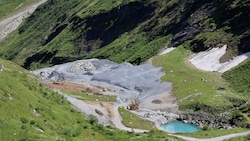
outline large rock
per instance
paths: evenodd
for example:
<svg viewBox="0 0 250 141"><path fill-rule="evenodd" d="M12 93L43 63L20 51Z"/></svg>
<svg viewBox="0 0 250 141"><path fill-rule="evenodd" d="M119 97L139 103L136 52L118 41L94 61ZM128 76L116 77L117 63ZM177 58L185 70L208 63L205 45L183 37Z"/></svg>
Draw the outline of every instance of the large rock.
<svg viewBox="0 0 250 141"><path fill-rule="evenodd" d="M69 68L69 72L75 72L83 70L86 71L92 71L96 70L95 66L89 61L81 61L83 62L78 62L74 64Z"/></svg>
<svg viewBox="0 0 250 141"><path fill-rule="evenodd" d="M4 66L1 62L0 65L0 71L3 71Z"/></svg>

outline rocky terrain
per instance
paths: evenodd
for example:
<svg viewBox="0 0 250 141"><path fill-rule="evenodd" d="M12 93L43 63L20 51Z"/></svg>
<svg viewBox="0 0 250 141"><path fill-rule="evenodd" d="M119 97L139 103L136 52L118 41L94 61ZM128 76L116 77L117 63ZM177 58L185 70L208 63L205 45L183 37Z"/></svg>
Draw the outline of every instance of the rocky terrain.
<svg viewBox="0 0 250 141"><path fill-rule="evenodd" d="M161 68L155 68L148 64L143 64L138 66L134 66L129 63L118 64L107 60L91 59L89 60L80 60L73 62L54 66L50 68L44 68L34 71L35 74L39 74L45 79L55 81L72 81L76 83L80 83L90 87L92 83L93 84L98 85L103 84L109 86L114 89L117 94L121 94L123 96L133 97L140 101L149 97L153 95L171 91L171 83L161 83L160 78L165 74L161 70ZM128 99L122 99L122 101L128 101Z"/></svg>
<svg viewBox="0 0 250 141"><path fill-rule="evenodd" d="M164 74L161 70L161 68L156 68L147 63L141 65L135 66L129 63L118 64L109 60L91 59L87 60L81 60L51 67L49 68L42 68L33 72L47 81L57 82L60 83L71 82L86 87L81 91L91 90L92 93L104 94L117 96L117 103L107 109L117 112L117 107L122 106L126 107L134 101L138 101L140 109L132 112L143 118L154 122L159 129L161 124L176 120L180 120L197 125L201 127L207 126L211 128L226 129L234 128L239 126L230 123L229 114L214 115L203 111L197 112L191 111L179 112L177 102L172 95L171 90L172 88L171 83L162 83L160 79ZM198 56L203 56L207 60L206 66L214 66L213 62L217 62L217 65L220 65L219 58L224 54L225 46L220 49L223 52L210 53L211 51L202 52L199 54L206 54L208 56L201 55L193 55L190 60L191 63L203 61ZM100 123L106 125L113 125L121 129L128 130L118 125L114 125L114 121L110 120L107 115L105 120L104 118L96 113L94 109L98 109L101 111L106 111L100 105L90 104L93 107L92 110L85 109L83 110L85 114L90 112L94 115L98 117ZM175 49L173 48L168 48L159 53L159 55L164 55ZM239 61L230 61L232 65L225 70L228 70L240 63ZM211 55L217 57L206 57ZM249 128L246 126L241 126L244 128ZM112 117L115 119L118 117ZM218 67L219 68L223 69L222 67ZM226 66L222 64L221 66Z"/></svg>
<svg viewBox="0 0 250 141"><path fill-rule="evenodd" d="M72 82L78 85L82 85L93 92L106 95L113 95L117 96L117 101L107 108L117 114L115 117L108 116L108 111L106 114L105 106L101 106L97 104L85 103L86 107L93 107L91 108L80 108L82 112L88 115L92 114L98 117L100 123L106 125L115 125L117 128L126 129L118 124L116 124L119 118L119 114L116 109L121 106L129 106L134 101L138 101L140 110L133 112L144 118L155 122L158 126L163 123L175 120L179 115L175 115L178 111L178 107L175 99L171 93L171 83L162 83L160 79L164 74L161 70L161 68L154 67L147 63L138 66L134 66L129 63L118 64L108 60L90 59L88 60L81 60L51 67L49 68L43 68L32 72L37 74L44 80L60 84L67 85L62 83ZM95 108L102 112L101 116L95 112ZM66 96L75 106L77 104L72 101L70 97ZM170 112L175 113L175 114L167 114ZM103 114L107 116L102 116Z"/></svg>

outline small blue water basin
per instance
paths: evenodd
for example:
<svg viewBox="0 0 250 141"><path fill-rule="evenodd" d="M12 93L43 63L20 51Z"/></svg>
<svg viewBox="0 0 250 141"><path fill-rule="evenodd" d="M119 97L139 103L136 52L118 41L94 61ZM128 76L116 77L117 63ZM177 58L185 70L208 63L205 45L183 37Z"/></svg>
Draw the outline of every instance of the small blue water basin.
<svg viewBox="0 0 250 141"><path fill-rule="evenodd" d="M161 128L165 131L173 133L189 133L199 131L202 129L197 126L193 124L185 123L182 121L173 121L175 122L171 122L164 124L161 125Z"/></svg>

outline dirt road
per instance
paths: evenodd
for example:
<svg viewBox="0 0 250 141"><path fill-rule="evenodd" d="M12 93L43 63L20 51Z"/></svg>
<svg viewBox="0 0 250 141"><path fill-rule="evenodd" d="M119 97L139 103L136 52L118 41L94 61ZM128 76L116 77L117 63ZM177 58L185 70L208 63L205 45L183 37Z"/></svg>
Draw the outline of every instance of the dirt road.
<svg viewBox="0 0 250 141"><path fill-rule="evenodd" d="M0 21L0 41L2 41L8 34L17 29L17 27L21 24L23 20L30 16L35 10L38 6L47 1L48 0L37 0L36 2L29 6L27 8L20 12L10 17L4 19Z"/></svg>
<svg viewBox="0 0 250 141"><path fill-rule="evenodd" d="M122 116L121 118L120 114L118 110L119 106L115 106L114 109L114 115L115 115L113 119L113 122L116 128L127 131L129 131L133 132L131 131L139 133L148 132L147 130L137 129L135 129L129 128L123 125L122 120Z"/></svg>
<svg viewBox="0 0 250 141"><path fill-rule="evenodd" d="M54 91L62 95L77 109L85 115L93 115L98 118L99 123L103 124L104 125L108 125L111 123L117 128L121 130L137 132L140 133L147 132L147 130L135 129L129 128L124 126L121 121L122 121L122 119L119 113L118 108L120 105L115 106L111 109L109 110L113 110L114 114L113 112L114 116L112 118L108 116L108 112L104 112L107 110L104 107L97 105L88 104L85 102L76 98L69 96L56 89L54 89ZM96 109L103 112L103 115L100 115L95 112L95 108Z"/></svg>
<svg viewBox="0 0 250 141"><path fill-rule="evenodd" d="M244 132L238 133L226 135L213 138L209 138L201 139L189 137L180 135L171 134L171 135L176 137L181 138L187 141L221 141L232 138L241 136L245 136L249 134L250 134L250 131L248 131Z"/></svg>

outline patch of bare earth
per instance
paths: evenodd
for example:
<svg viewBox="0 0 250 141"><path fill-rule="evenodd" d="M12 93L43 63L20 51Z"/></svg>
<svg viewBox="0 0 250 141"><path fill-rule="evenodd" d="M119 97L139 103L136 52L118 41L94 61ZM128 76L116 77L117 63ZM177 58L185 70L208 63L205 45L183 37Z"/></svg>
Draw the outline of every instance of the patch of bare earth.
<svg viewBox="0 0 250 141"><path fill-rule="evenodd" d="M107 102L100 102L88 101L84 101L88 104L91 105L95 105L100 106L104 108L105 108L106 112L107 110L108 116L108 117L113 118L115 117L114 111L113 107L114 107L113 103Z"/></svg>
<svg viewBox="0 0 250 141"><path fill-rule="evenodd" d="M99 91L96 89L86 86L82 85L83 84L78 84L71 82L57 83L49 81L47 81L45 82L48 87L57 89L62 90L68 91L71 92L75 92L80 93L85 92L93 94L100 95Z"/></svg>
<svg viewBox="0 0 250 141"><path fill-rule="evenodd" d="M95 88L102 89L108 89L108 91L113 91L113 90L102 86L96 85L92 85L96 87L94 88L92 88L85 86L81 84L77 84L72 82L57 83L52 82L49 81L45 82L48 87L56 89L63 90L71 92L77 92L79 93L84 92L88 92L94 94L100 94ZM107 112L108 113L108 117L113 118L114 118L113 103L107 102L101 102L85 101L87 104L91 105L100 106L104 108ZM96 113L100 115L104 113L99 112L101 111L100 110L96 109Z"/></svg>
<svg viewBox="0 0 250 141"><path fill-rule="evenodd" d="M167 93L158 94L148 98L140 102L140 109L145 109L156 110L160 110L170 112L176 113L178 110L178 103L175 97L171 94L166 92Z"/></svg>

